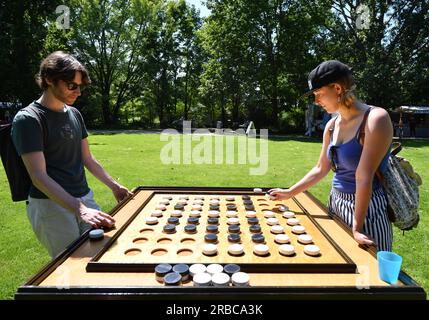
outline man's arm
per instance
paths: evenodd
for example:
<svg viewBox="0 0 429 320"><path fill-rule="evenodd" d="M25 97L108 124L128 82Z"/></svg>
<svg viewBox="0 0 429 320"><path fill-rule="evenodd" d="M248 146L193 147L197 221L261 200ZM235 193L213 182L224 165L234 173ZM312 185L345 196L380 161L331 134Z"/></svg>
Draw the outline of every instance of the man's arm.
<svg viewBox="0 0 429 320"><path fill-rule="evenodd" d="M132 193L125 187L116 182L104 169L95 158L91 153L89 147L88 141L86 138L82 140L82 158L84 166L99 180L111 189L117 201L119 202L123 200Z"/></svg>
<svg viewBox="0 0 429 320"><path fill-rule="evenodd" d="M102 226L111 227L114 225L114 219L105 213L87 207L77 199L72 196L67 192L55 181L47 174L45 158L42 151L26 153L22 155L23 162L35 187L52 200L81 218L93 227L98 227Z"/></svg>

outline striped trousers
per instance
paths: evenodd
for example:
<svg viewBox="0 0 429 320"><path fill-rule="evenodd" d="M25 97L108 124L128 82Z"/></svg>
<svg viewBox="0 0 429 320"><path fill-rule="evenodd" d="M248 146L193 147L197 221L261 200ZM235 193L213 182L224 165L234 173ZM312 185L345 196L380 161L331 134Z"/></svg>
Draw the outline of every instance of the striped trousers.
<svg viewBox="0 0 429 320"><path fill-rule="evenodd" d="M376 244L378 251L392 251L393 232L392 227L387 214L387 198L382 188L373 191L369 204L363 228L363 233L372 238ZM335 215L347 224L352 229L355 209L355 194L344 193L332 188L329 198L328 204L328 208L331 214Z"/></svg>

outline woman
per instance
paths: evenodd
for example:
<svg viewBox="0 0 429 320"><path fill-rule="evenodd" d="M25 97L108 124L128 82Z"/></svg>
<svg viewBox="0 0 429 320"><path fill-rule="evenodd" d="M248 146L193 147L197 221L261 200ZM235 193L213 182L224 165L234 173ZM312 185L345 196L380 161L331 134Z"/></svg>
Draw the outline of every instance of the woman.
<svg viewBox="0 0 429 320"><path fill-rule="evenodd" d="M387 163L393 134L393 130L390 117L384 109L375 107L370 107L357 99L353 91L355 87L351 69L340 61L330 60L322 63L309 74L309 84L310 90L307 94L314 94L315 102L330 114L338 113L338 116L330 120L327 124L324 131L322 148L318 163L298 182L288 189L275 188L268 191L275 201L288 199L314 185L327 175L331 169L335 172L330 193L328 207L330 212L343 220L352 229L354 238L362 246L376 246L378 250L392 251L392 228L387 213L387 199L379 181L376 176L377 169L384 173Z"/></svg>

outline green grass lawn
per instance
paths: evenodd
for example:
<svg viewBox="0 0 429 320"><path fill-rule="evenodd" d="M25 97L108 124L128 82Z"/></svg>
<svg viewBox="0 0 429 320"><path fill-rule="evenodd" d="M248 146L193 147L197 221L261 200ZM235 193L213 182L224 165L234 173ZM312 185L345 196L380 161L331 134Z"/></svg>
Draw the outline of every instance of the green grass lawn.
<svg viewBox="0 0 429 320"><path fill-rule="evenodd" d="M263 175L249 175L249 169L258 166L254 164L238 164L238 156L243 155L243 151L235 150L235 158L232 164L163 164L160 160L160 152L167 143L160 141L160 136L155 134L129 134L95 135L89 137L92 152L112 176L130 189L140 185L205 186L238 186L245 187L268 186L289 186L302 177L317 161L321 145L319 141L294 137L270 139L268 143L268 171ZM25 203L13 203L10 199L9 191L4 171L0 168L0 299L12 299L17 288L43 267L50 259L45 250L38 242L33 234L25 212ZM419 228L404 235L395 229L394 240L394 250L404 257L403 269L429 292L429 256L428 252L429 236L429 223L427 214L429 206L429 191L427 187L429 172L425 166L429 153L429 141L416 140L404 142L405 150L400 153L411 161L423 180L423 185L420 189L421 209L422 214ZM88 180L97 201L106 212L116 205L113 196L106 187L88 175ZM326 203L330 188L331 173L324 180L310 190L317 198ZM194 147L200 142L193 142Z"/></svg>

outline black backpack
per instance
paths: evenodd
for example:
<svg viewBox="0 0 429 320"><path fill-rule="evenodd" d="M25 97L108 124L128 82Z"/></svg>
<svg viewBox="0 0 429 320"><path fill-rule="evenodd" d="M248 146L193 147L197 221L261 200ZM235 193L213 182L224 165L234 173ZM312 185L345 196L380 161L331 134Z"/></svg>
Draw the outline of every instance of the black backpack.
<svg viewBox="0 0 429 320"><path fill-rule="evenodd" d="M6 174L9 183L12 199L14 202L27 200L32 182L21 157L18 154L13 143L11 135L12 124L0 125L0 152L1 158ZM44 142L46 145L46 130L42 120L37 113L37 107L31 106L31 105L23 109L36 116L36 118L40 125L44 136Z"/></svg>

